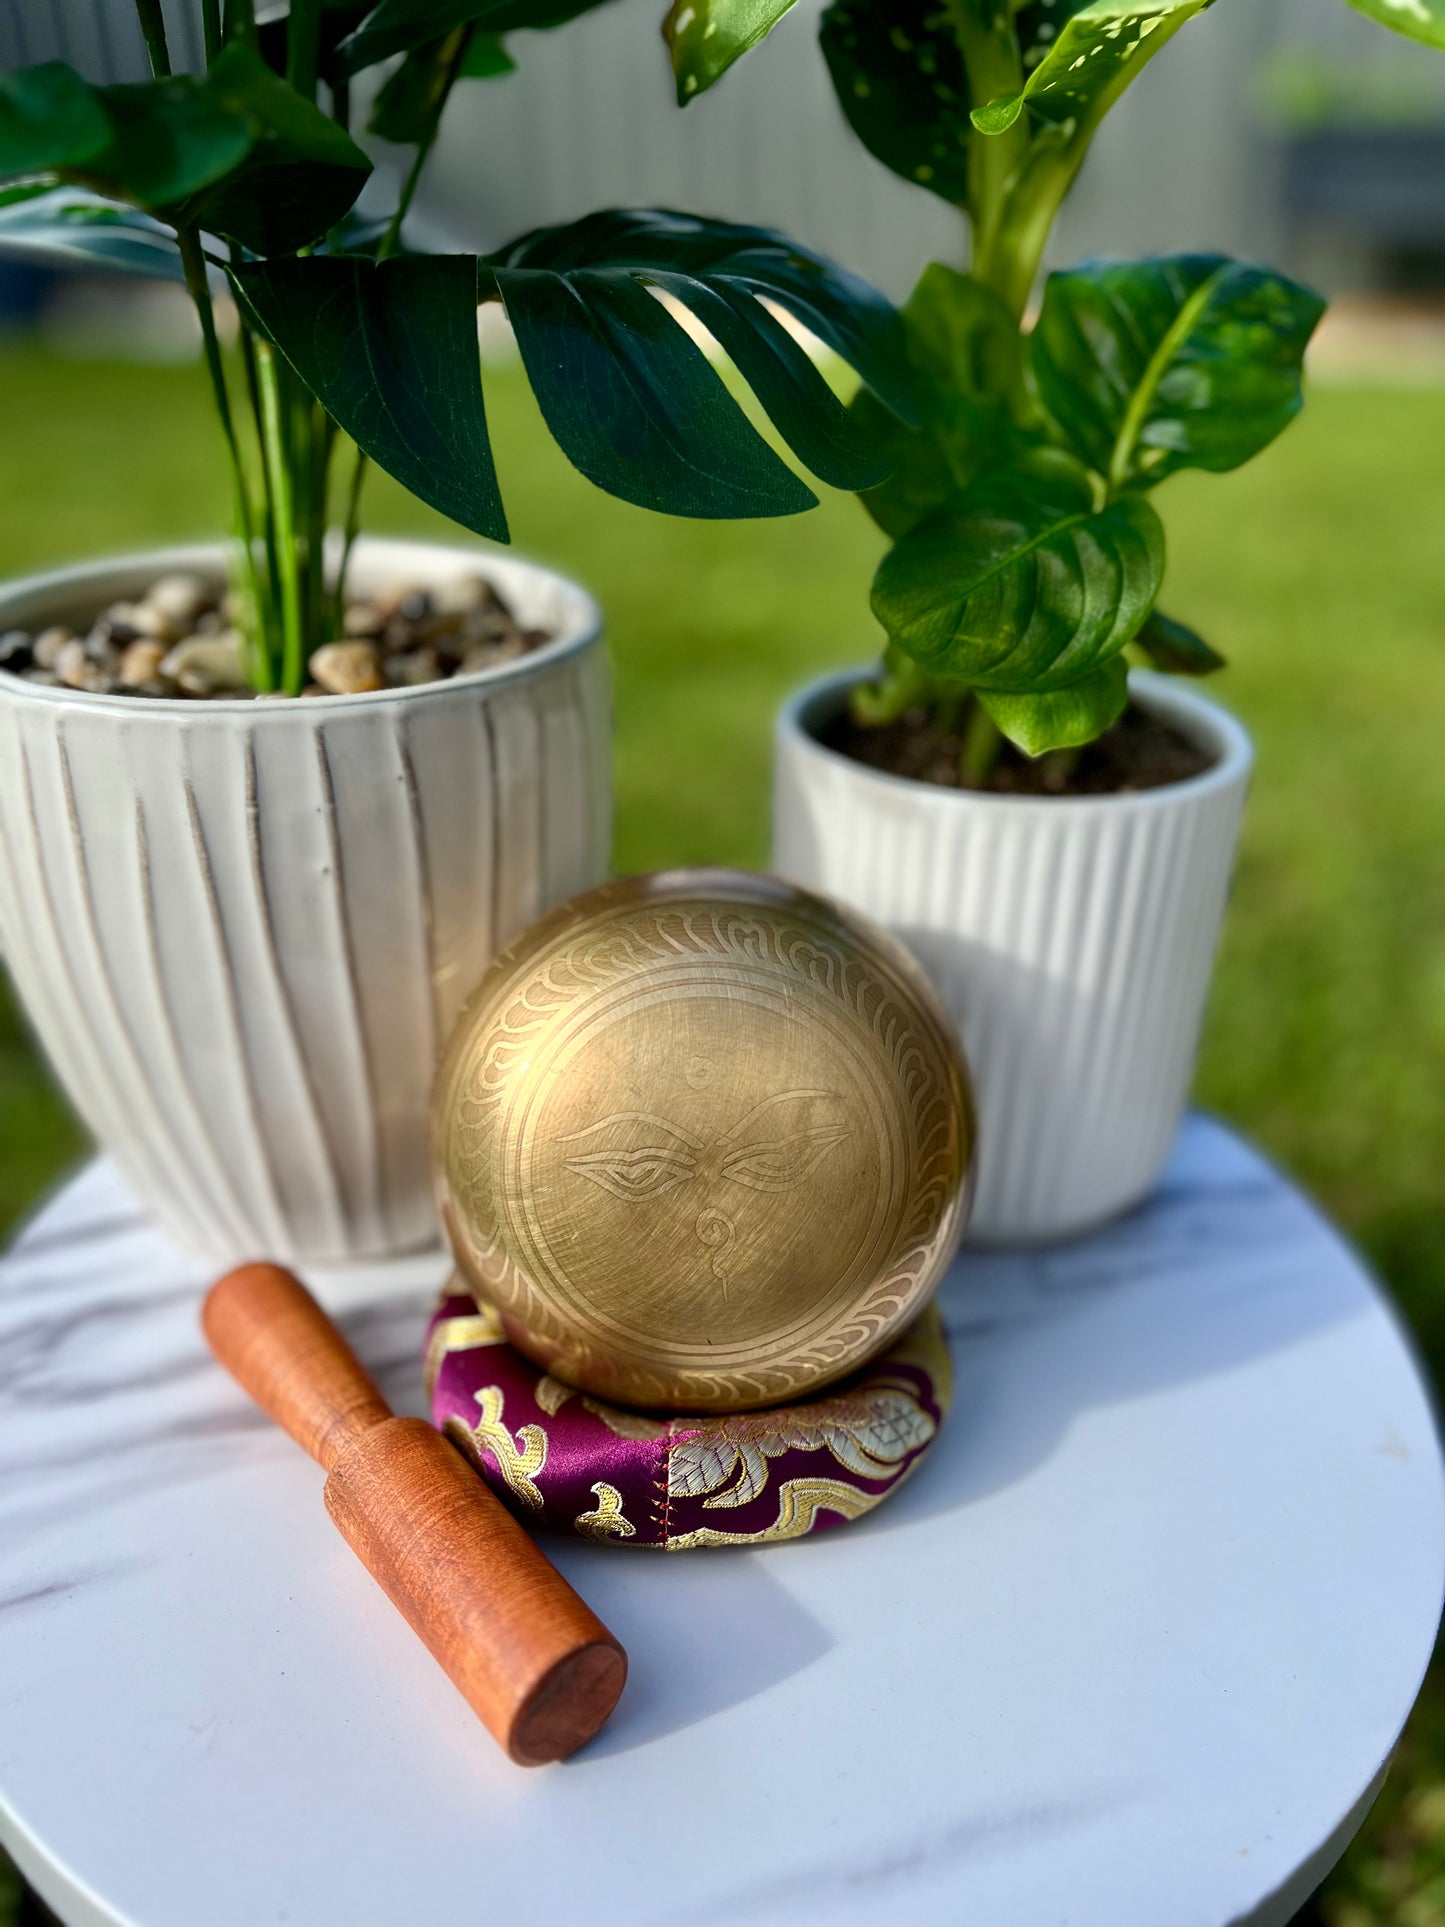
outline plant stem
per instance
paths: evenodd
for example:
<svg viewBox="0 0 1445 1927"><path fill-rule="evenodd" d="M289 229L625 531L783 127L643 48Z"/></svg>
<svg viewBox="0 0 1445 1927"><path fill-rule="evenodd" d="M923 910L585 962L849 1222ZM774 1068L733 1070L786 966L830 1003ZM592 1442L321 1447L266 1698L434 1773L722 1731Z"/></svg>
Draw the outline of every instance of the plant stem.
<svg viewBox="0 0 1445 1927"><path fill-rule="evenodd" d="M470 40L470 34L460 33L437 101L420 140L395 210L378 246L376 258L379 264L390 258L399 244L402 226L416 191L426 161L436 140L442 115ZM368 464L365 452L358 448L349 486L343 533L343 542L335 592L336 623L339 633L344 606L345 583L351 554L359 529L361 500Z"/></svg>
<svg viewBox="0 0 1445 1927"><path fill-rule="evenodd" d="M318 71L321 17L321 0L291 0L287 30L287 79L291 86L309 100L315 100Z"/></svg>
<svg viewBox="0 0 1445 1927"><path fill-rule="evenodd" d="M972 699L966 721L959 765L962 786L972 790L983 790L987 788L1003 745L1002 733L975 694Z"/></svg>
<svg viewBox="0 0 1445 1927"><path fill-rule="evenodd" d="M204 51L208 67L215 59L223 46L219 0L201 0Z"/></svg>
<svg viewBox="0 0 1445 1927"><path fill-rule="evenodd" d="M349 485L343 525L343 537L334 594L334 625L338 634L342 633L345 605L345 592L351 554L359 532L361 501L368 464L364 452L357 446Z"/></svg>
<svg viewBox="0 0 1445 1927"><path fill-rule="evenodd" d="M989 0L982 9L977 0L947 0L955 37L966 70L971 104L979 106L1003 95L1016 94L1023 86L1022 58L1009 0ZM1030 137L1023 116L1003 135L989 136L970 131L968 208L973 234L973 266L980 279L989 280L988 267L1005 211L1010 186L1027 153Z"/></svg>
<svg viewBox="0 0 1445 1927"><path fill-rule="evenodd" d="M264 633L265 605L257 575L254 550L255 530L242 456L235 429L205 265L197 232L184 226L175 230L186 283L201 324L204 356L231 465L233 477L236 532L241 551L244 577L258 631ZM255 657L255 679L259 688L270 689L273 685L268 654L259 634Z"/></svg>
<svg viewBox="0 0 1445 1927"><path fill-rule="evenodd" d="M254 0L225 0L224 35L225 39L240 39L254 47L259 43L255 17Z"/></svg>
<svg viewBox="0 0 1445 1927"><path fill-rule="evenodd" d="M135 0L136 12L153 76L158 79L169 76L172 72L167 42L165 24L160 0Z"/></svg>
<svg viewBox="0 0 1445 1927"><path fill-rule="evenodd" d="M276 546L281 606L280 612L283 647L280 687L291 696L301 693L305 658L292 478L288 459L275 354L269 343L257 341L255 352L261 403L262 453L268 472L276 525Z"/></svg>

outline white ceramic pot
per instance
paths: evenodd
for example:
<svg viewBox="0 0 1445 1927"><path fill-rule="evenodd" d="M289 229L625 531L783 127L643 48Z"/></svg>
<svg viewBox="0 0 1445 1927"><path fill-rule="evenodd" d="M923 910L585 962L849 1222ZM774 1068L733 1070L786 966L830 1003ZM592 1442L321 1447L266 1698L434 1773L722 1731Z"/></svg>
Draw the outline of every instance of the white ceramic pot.
<svg viewBox="0 0 1445 1927"><path fill-rule="evenodd" d="M980 1127L978 1183L969 1236L984 1243L1055 1239L1081 1232L1137 1202L1148 1192L1167 1156L1186 1101L1252 759L1249 738L1233 717L1172 679L1140 673L1130 678L1135 700L1214 753L1213 765L1189 781L1128 795L1076 798L1017 798L957 791L877 773L820 745L814 732L845 703L855 672L829 677L800 692L782 711L776 737L773 866L782 876L863 910L904 939L924 963L959 1027L974 1076Z"/></svg>
<svg viewBox="0 0 1445 1927"><path fill-rule="evenodd" d="M480 674L415 688L286 702L142 700L42 687L0 672L0 940L24 1006L74 1105L145 1201L176 1235L220 1261L254 1254L323 1262L391 1254L437 1238L428 1167L428 1105L434 1065L454 1015L494 954L545 908L606 875L610 851L609 695L598 608L582 590L552 572L486 551L374 538L357 545L352 576L358 590L484 572L527 624L552 629L555 639L530 655ZM10 583L0 590L0 631L80 618L176 569L220 577L225 553L216 545L137 555Z"/></svg>

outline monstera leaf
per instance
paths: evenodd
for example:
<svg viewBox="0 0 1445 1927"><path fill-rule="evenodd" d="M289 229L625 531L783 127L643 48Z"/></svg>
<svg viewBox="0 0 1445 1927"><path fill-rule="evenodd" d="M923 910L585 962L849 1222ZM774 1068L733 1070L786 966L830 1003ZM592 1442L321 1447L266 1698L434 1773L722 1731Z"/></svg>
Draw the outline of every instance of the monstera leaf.
<svg viewBox="0 0 1445 1927"><path fill-rule="evenodd" d="M1043 429L1026 391L1021 338L1013 318L993 291L972 277L935 262L925 270L903 311L920 423L914 430L889 413L866 388L860 391L853 404L853 413L878 442L893 465L893 476L861 498L883 530L896 537L969 484L983 468L1000 466Z"/></svg>
<svg viewBox="0 0 1445 1927"><path fill-rule="evenodd" d="M53 266L121 270L154 278L178 280L184 278L174 233L137 209L110 202L81 188L41 185L0 192L0 254L31 258Z"/></svg>
<svg viewBox="0 0 1445 1927"><path fill-rule="evenodd" d="M1224 472L1248 460L1278 435L1302 406L1301 371L1305 347L1324 309L1322 299L1279 274L1211 254L1117 263L1095 262L1050 277L1030 349L1043 403L1083 457L1115 487L1153 484L1184 466Z"/></svg>
<svg viewBox="0 0 1445 1927"><path fill-rule="evenodd" d="M853 130L876 159L907 180L924 186L955 206L965 201L968 187L968 82L946 9L931 0L834 0L822 17L820 41L839 102Z"/></svg>
<svg viewBox="0 0 1445 1927"><path fill-rule="evenodd" d="M381 0L338 47L336 67L343 78L399 53L406 53L440 39L461 26L474 25L493 35L524 29L545 29L560 25L602 4L606 0Z"/></svg>
<svg viewBox="0 0 1445 1927"><path fill-rule="evenodd" d="M602 488L645 507L702 517L780 514L811 506L814 495L759 436L692 339L649 289L657 288L690 308L723 345L789 442L822 478L851 489L874 484L887 468L802 350L759 297L793 312L901 411L912 402L898 317L875 291L771 232L656 211L599 214L566 228L536 231L490 257L407 257L379 263L357 256L312 256L244 265L232 276L239 300L324 406L370 456L428 503L480 533L506 539L482 405L475 328L477 298L503 300L536 396L554 436L577 467Z"/></svg>
<svg viewBox="0 0 1445 1927"><path fill-rule="evenodd" d="M675 0L662 28L669 47L680 105L712 86L737 59L764 38L792 6L795 0Z"/></svg>
<svg viewBox="0 0 1445 1927"><path fill-rule="evenodd" d="M487 258L487 265L513 326L525 367L551 431L574 464L600 486L638 505L699 517L774 515L812 506L814 496L757 435L694 343L647 289L655 288L691 310L727 352L790 446L822 479L842 489L874 486L888 466L828 388L806 353L759 298L783 307L849 363L896 414L912 414L912 397L901 327L894 309L869 286L773 232L660 211L598 213L563 229L540 230Z"/></svg>
<svg viewBox="0 0 1445 1927"><path fill-rule="evenodd" d="M900 540L881 564L873 585L873 608L891 638L924 666L987 691L1037 695L1065 690L1101 668L1138 634L1158 595L1164 567L1164 532L1146 497L1130 493L1099 509L1083 470L1042 475L1018 469L990 472Z"/></svg>
<svg viewBox="0 0 1445 1927"><path fill-rule="evenodd" d="M230 276L238 301L260 332L275 343L313 394L363 451L419 498L481 535L506 542L508 531L492 459L480 382L476 320L477 263L472 256L404 256L379 264L367 257L312 255L242 266Z"/></svg>
<svg viewBox="0 0 1445 1927"><path fill-rule="evenodd" d="M1350 4L1359 12L1402 34L1437 48L1445 48L1445 0L1350 0Z"/></svg>
<svg viewBox="0 0 1445 1927"><path fill-rule="evenodd" d="M1011 127L1027 106L1037 118L1054 124L1079 123L1091 128L1153 55L1193 16L1213 0L1093 0L1067 18L1029 73L1022 90L976 106L971 118L983 133L999 134Z"/></svg>

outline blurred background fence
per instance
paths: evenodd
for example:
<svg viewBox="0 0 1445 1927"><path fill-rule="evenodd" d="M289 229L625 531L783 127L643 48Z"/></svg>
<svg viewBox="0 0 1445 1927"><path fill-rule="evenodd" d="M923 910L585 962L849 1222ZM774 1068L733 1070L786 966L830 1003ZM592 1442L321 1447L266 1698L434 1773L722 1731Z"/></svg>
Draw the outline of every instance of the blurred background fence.
<svg viewBox="0 0 1445 1927"><path fill-rule="evenodd" d="M1445 62L1379 31L1336 0L1223 0L1204 22L1190 28L1112 116L1057 236L1059 256L1208 247L1267 258L1333 287L1445 286ZM491 246L533 225L564 221L597 206L662 203L780 226L902 296L928 258L958 259L966 244L952 209L878 167L846 130L815 43L822 0L799 0L765 47L683 114L675 107L659 28L664 0L615 0L560 32L511 36L519 71L504 84L470 90L469 112L453 111L431 173L422 215L461 246ZM95 78L139 78L145 61L128 0L0 0L0 68L60 56ZM166 0L178 66L199 64L200 38L196 0Z"/></svg>

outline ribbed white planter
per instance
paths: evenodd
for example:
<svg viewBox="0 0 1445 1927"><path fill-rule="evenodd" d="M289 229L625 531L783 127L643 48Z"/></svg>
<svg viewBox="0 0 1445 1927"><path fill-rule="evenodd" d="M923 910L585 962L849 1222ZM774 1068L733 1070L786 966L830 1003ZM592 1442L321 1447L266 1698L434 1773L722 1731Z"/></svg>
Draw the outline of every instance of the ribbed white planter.
<svg viewBox="0 0 1445 1927"><path fill-rule="evenodd" d="M70 693L0 674L0 942L29 1017L78 1111L148 1204L178 1236L220 1261L254 1254L320 1262L376 1256L423 1245L437 1236L428 1170L428 1103L434 1065L451 1020L492 956L545 908L606 875L610 847L609 694L597 605L567 580L518 560L443 545L374 539L359 544L352 569L358 589L485 572L527 624L552 629L556 639L531 655L482 674L410 689L282 702L149 700ZM220 576L223 550L213 546L150 553L14 582L0 590L0 631L81 617L177 568Z"/></svg>
<svg viewBox="0 0 1445 1927"><path fill-rule="evenodd" d="M1167 1156L1186 1101L1252 759L1248 736L1227 713L1171 679L1139 673L1130 680L1136 700L1215 753L1215 764L1190 781L1131 795L1090 798L1013 798L949 790L872 771L820 745L814 731L844 703L856 673L815 682L784 707L777 729L773 865L780 875L865 911L905 940L928 970L960 1028L973 1073L980 1123L978 1183L969 1236L985 1243L1053 1239L1083 1231L1143 1198Z"/></svg>

